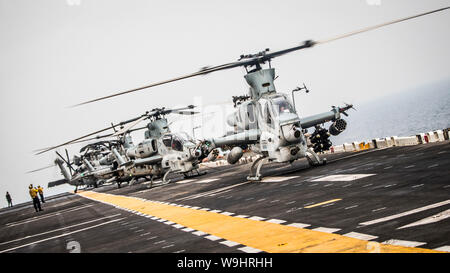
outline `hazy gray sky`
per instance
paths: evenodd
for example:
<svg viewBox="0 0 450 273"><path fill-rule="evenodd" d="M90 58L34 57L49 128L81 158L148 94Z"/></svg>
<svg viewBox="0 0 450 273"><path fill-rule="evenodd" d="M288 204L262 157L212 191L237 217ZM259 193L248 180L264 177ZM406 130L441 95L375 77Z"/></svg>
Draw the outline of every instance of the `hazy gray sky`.
<svg viewBox="0 0 450 273"><path fill-rule="evenodd" d="M274 50L294 46L308 39L319 40L372 25L450 5L449 1L397 0L297 1L213 1L63 0L0 0L0 88L2 179L0 183L1 205L6 206L5 192L9 191L16 203L29 200L27 185L31 183L47 187L47 182L61 177L55 168L28 176L26 171L50 164L54 158L54 152L38 156L32 154L33 149L50 146L105 127L110 123L128 119L154 107L169 107L203 103L205 105L230 100L232 95L244 94L248 89L241 69L224 71L175 83L85 106L74 108L68 106L90 99L196 71L203 66L220 64L236 60L242 54L258 52L268 47ZM305 82L312 92L308 95L296 94L296 103L301 114L308 115L329 110L330 106L350 102L355 104L388 94L407 90L415 86L450 78L450 41L449 36L450 12L446 11L280 57L272 62L279 76L275 83L278 91L288 93L295 87ZM216 121L195 132L200 136L221 135L223 117L216 117ZM72 155L80 146L67 147ZM136 142L143 138L143 131L136 135ZM174 128L190 129L175 123ZM65 191L69 188L63 187L51 192ZM215 110L204 106L206 112Z"/></svg>

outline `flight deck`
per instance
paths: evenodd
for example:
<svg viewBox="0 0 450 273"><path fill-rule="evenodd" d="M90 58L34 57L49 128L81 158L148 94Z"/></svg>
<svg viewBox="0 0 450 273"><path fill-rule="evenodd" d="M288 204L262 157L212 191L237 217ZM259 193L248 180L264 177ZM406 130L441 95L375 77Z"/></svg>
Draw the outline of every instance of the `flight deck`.
<svg viewBox="0 0 450 273"><path fill-rule="evenodd" d="M43 204L43 212L35 213L32 204L18 208L0 210L0 253L9 252L64 252L100 253L104 252L135 253L210 253L355 252L429 252L450 251L450 182L449 178L450 146L448 140L429 144L320 155L327 158L327 165L310 168L305 158L291 164L268 164L262 173L264 177L260 182L246 180L251 163L207 168L207 175L182 180L182 176L172 176L168 185L156 180L150 188L150 181L137 182L131 186L124 184L120 189L113 185L68 194Z"/></svg>

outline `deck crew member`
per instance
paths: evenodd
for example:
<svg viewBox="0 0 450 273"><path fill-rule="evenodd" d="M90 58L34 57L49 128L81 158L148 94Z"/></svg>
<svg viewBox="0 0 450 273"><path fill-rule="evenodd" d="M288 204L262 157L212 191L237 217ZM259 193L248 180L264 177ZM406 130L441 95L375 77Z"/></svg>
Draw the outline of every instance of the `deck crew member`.
<svg viewBox="0 0 450 273"><path fill-rule="evenodd" d="M41 202L44 203L45 203L44 199L43 190L43 189L39 184L37 189L40 196Z"/></svg>
<svg viewBox="0 0 450 273"><path fill-rule="evenodd" d="M40 203L40 201L37 195L38 195L38 191L35 187L34 189L31 183L29 187L29 191L30 197L31 197L33 201L33 205L36 211L36 212L41 211L42 211Z"/></svg>
<svg viewBox="0 0 450 273"><path fill-rule="evenodd" d="M13 206L12 201L12 199L9 193L10 192L6 192L6 198L8 203L8 207L12 207Z"/></svg>

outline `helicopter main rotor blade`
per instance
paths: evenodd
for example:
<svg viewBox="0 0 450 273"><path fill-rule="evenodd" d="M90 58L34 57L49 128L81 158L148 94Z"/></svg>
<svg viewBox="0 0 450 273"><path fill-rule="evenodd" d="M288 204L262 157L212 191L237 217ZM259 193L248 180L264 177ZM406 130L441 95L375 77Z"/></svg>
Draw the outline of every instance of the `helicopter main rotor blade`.
<svg viewBox="0 0 450 273"><path fill-rule="evenodd" d="M434 13L435 13L449 9L450 9L450 5L449 7L446 7L415 15L399 19L376 25L364 28L351 32L341 35L336 36L332 38L326 39L320 41L316 41L316 44L322 44L341 39L349 37L358 34L380 28L386 26L409 20Z"/></svg>
<svg viewBox="0 0 450 273"><path fill-rule="evenodd" d="M50 168L55 166L55 164L51 164L51 165L43 167L33 170L26 172L26 174L31 173L37 172L42 170Z"/></svg>
<svg viewBox="0 0 450 273"><path fill-rule="evenodd" d="M126 133L135 126L144 120L148 118L147 116L142 116L142 117L133 122L127 126L119 130L113 134L113 136L117 136L122 135Z"/></svg>
<svg viewBox="0 0 450 273"><path fill-rule="evenodd" d="M439 9L391 21L362 29L341 35L328 39L321 40L316 42L311 40L305 41L302 45L278 51L270 53L262 52L253 55L241 56L241 59L246 58L242 61L238 61L212 67L206 67L197 72L181 76L163 81L154 83L133 89L120 92L110 95L87 101L71 106L74 107L99 101L126 94L161 85L185 79L218 71L241 66L248 66L263 63L273 58L295 51L308 48L318 44L322 44L337 40L386 26L423 16L449 9L450 7L445 7Z"/></svg>
<svg viewBox="0 0 450 273"><path fill-rule="evenodd" d="M171 112L175 114L186 115L193 115L198 114L201 112L193 111L173 111Z"/></svg>
<svg viewBox="0 0 450 273"><path fill-rule="evenodd" d="M34 155L38 155L49 151L66 145L70 144L74 142L85 138L111 129L114 127L108 127L97 131L72 140L66 142L52 147L50 147L39 152Z"/></svg>

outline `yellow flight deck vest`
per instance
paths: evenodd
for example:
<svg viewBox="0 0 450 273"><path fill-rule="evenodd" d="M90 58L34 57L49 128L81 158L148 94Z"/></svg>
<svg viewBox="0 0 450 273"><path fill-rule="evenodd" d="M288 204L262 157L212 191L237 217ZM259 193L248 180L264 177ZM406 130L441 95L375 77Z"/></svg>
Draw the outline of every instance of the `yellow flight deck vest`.
<svg viewBox="0 0 450 273"><path fill-rule="evenodd" d="M43 193L43 189L41 187L37 187L39 188L37 189L40 194L42 194Z"/></svg>
<svg viewBox="0 0 450 273"><path fill-rule="evenodd" d="M34 188L33 188L29 190L29 193L32 199L33 199L37 196L38 190Z"/></svg>

